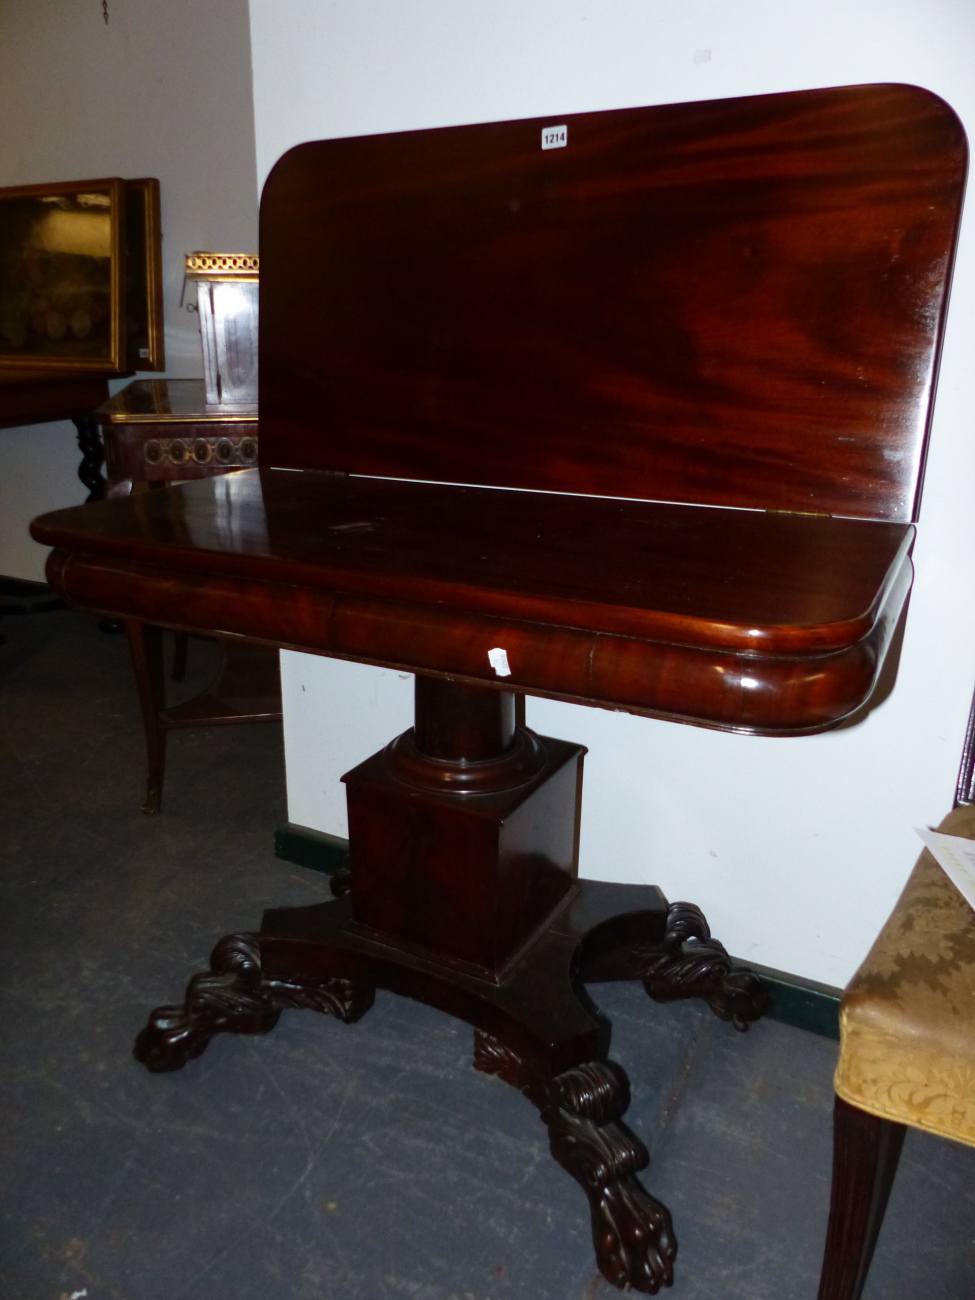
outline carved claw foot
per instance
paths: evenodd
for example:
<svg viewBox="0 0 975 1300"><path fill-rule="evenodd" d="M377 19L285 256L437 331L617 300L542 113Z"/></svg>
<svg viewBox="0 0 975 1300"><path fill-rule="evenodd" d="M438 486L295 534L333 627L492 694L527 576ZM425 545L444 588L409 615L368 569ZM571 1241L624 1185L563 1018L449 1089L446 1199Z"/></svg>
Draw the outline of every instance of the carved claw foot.
<svg viewBox="0 0 975 1300"><path fill-rule="evenodd" d="M590 1204L594 1247L600 1272L615 1286L652 1294L672 1284L677 1245L668 1209L647 1192L635 1175L650 1163L646 1148L620 1120L629 1103L629 1089L625 1074L616 1066L600 1062L584 1063L548 1080L530 1066L521 1056L481 1031L476 1031L474 1067L497 1075L520 1090L537 1106L549 1132L552 1156L583 1187Z"/></svg>
<svg viewBox="0 0 975 1300"><path fill-rule="evenodd" d="M743 1031L770 1009L770 1000L758 976L748 969L733 969L732 962L723 945L712 937L707 923L700 909L691 903L680 902L670 905L661 951L649 957L643 983L649 995L660 1002L696 997L702 997L720 1019L731 1022L736 1029Z"/></svg>
<svg viewBox="0 0 975 1300"><path fill-rule="evenodd" d="M318 976L313 981L293 983L266 979L262 976L258 935L251 933L226 936L218 942L210 958L210 971L196 974L189 983L183 1005L162 1006L151 1013L148 1024L137 1037L133 1055L153 1073L177 1070L204 1051L211 1038L222 1032L260 1034L273 1030L283 1007L314 1009L350 1022L360 1019L373 1003L374 989L339 978Z"/></svg>

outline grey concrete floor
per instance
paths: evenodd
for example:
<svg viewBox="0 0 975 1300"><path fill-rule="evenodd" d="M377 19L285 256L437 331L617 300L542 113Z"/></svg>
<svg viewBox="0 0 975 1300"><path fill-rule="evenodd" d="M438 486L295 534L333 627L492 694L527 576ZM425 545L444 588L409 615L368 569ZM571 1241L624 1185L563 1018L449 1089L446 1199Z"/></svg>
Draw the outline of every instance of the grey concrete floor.
<svg viewBox="0 0 975 1300"><path fill-rule="evenodd" d="M271 833L285 815L281 735L276 727L213 729L173 735L163 813L142 817L143 744L124 643L78 614L60 612L4 620L0 662L0 935L2 1154L0 1161L0 1298L14 1300L576 1300L617 1294L594 1270L586 1202L579 1188L552 1162L537 1114L519 1093L471 1069L471 1030L434 1010L383 993L362 1023L349 1027L309 1012L288 1012L268 1037L219 1039L181 1073L151 1076L131 1058L131 1042L152 1006L176 999L222 933L256 927L264 906L310 903L328 896L324 878L273 858ZM655 1006L637 986L607 985L593 990L614 1023L613 1055L630 1074L633 1098L627 1119L652 1151L646 1185L671 1207L680 1246L673 1300L814 1300L828 1203L833 1042L768 1022L740 1036L698 1004ZM870 1300L957 1300L975 1295L975 1152L911 1132L866 1293ZM199 685L213 660L207 646L190 650Z"/></svg>

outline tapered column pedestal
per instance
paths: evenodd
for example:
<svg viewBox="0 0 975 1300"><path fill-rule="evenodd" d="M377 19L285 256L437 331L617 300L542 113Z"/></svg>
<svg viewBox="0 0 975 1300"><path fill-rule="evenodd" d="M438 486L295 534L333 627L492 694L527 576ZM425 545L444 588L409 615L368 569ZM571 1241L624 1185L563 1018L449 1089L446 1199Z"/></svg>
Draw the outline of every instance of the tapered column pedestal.
<svg viewBox="0 0 975 1300"><path fill-rule="evenodd" d="M475 1066L517 1086L536 1105L549 1132L553 1157L579 1182L590 1201L596 1261L613 1284L651 1293L672 1281L676 1245L669 1212L643 1188L636 1175L650 1162L644 1145L621 1121L630 1097L625 1073L608 1059L610 1026L591 1001L586 983L639 978L654 999L703 996L718 1015L743 1029L767 1009L767 998L755 974L732 970L730 960L693 904L669 904L657 888L577 881L583 747L536 735L516 725L511 693L421 677L416 680L416 726L346 775L350 836L350 873L333 903L265 912L260 934L229 936L216 946L209 971L193 978L183 1005L157 1009L136 1043L136 1055L152 1070L178 1069L220 1032L266 1033L285 1007L311 1007L353 1022L363 1016L379 986L437 1007L475 1026Z"/></svg>

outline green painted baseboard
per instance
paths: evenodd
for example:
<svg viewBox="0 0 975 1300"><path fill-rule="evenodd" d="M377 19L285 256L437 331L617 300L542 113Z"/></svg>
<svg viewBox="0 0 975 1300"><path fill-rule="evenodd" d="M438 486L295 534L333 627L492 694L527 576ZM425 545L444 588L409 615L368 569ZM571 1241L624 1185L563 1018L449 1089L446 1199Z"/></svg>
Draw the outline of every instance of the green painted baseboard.
<svg viewBox="0 0 975 1300"><path fill-rule="evenodd" d="M736 967L748 967L760 975L773 1003L768 1018L835 1040L839 1038L839 1014L840 989L757 964L734 959ZM289 822L276 828L274 839L276 856L298 865L332 875L347 863L348 840Z"/></svg>
<svg viewBox="0 0 975 1300"><path fill-rule="evenodd" d="M348 840L293 823L287 822L276 828L274 835L274 849L277 857L304 867L332 875L344 866L348 855Z"/></svg>
<svg viewBox="0 0 975 1300"><path fill-rule="evenodd" d="M771 999L772 1007L768 1015L770 1019L806 1030L830 1039L839 1041L839 1005L843 990L782 971L734 958L735 967L748 967L759 975Z"/></svg>

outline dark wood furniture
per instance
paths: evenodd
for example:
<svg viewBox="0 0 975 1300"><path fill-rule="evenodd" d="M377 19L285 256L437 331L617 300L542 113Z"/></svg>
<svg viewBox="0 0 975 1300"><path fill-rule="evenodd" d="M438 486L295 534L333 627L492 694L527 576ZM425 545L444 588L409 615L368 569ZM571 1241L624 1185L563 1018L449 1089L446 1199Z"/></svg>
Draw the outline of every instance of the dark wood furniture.
<svg viewBox="0 0 975 1300"><path fill-rule="evenodd" d="M971 907L927 851L923 852L879 936L843 994L840 1011L841 1043L835 1081L833 1165L830 1211L818 1300L860 1300L884 1217L908 1126L975 1147L975 1094L971 1083L975 1061L975 936ZM975 807L958 804L937 828L950 836L975 838Z"/></svg>
<svg viewBox="0 0 975 1300"><path fill-rule="evenodd" d="M100 470L103 458L103 451L97 426L91 414L108 396L108 376L101 374L41 371L35 370L0 370L0 428L71 419L76 426L79 449L83 456L77 475L88 491L90 500L100 499L105 485Z"/></svg>
<svg viewBox="0 0 975 1300"><path fill-rule="evenodd" d="M13 370L0 368L0 429L70 419L75 424L79 449L83 455L77 474L89 493L89 499L99 499L104 483L101 476L102 446L92 411L109 396L107 375L81 372L55 372L35 369ZM34 585L7 578L8 591L0 594L0 619L4 614L33 612L59 607L60 601L38 583L33 594L26 589ZM6 642L0 634L0 645Z"/></svg>
<svg viewBox="0 0 975 1300"><path fill-rule="evenodd" d="M975 1092L971 1084L975 1055L975 932L971 907L925 849L872 948L844 992L840 1010L840 1051L835 1080L833 1162L830 1210L818 1300L860 1300L881 1229L908 1126L975 1147ZM949 835L975 839L975 702L973 698L957 780L954 807L937 829Z"/></svg>
<svg viewBox="0 0 975 1300"><path fill-rule="evenodd" d="M135 1049L151 1070L179 1068L219 1032L266 1032L284 1007L308 1007L357 1021L379 986L421 999L475 1024L475 1064L517 1086L541 1109L554 1156L587 1191L599 1268L614 1284L652 1293L671 1281L676 1245L668 1211L636 1181L648 1153L624 1123L626 1076L608 1059L609 1027L584 986L637 977L658 1000L699 996L740 1029L767 1007L758 977L732 965L693 904L668 904L657 889L577 880L582 748L516 727L512 690L732 730L777 735L822 731L865 708L911 584L909 554L965 170L965 135L943 102L916 88L881 85L320 142L291 150L269 176L262 203L261 470L237 477L231 494L217 480L44 517L34 535L55 546L50 581L83 607L416 672L416 726L347 775L351 864L327 905L266 912L260 934L224 938L180 1005L156 1010Z"/></svg>
<svg viewBox="0 0 975 1300"><path fill-rule="evenodd" d="M94 415L103 435L108 473L107 496L134 494L258 464L258 415L208 410L203 380L136 380L98 408ZM167 705L162 629L151 623L126 618L125 623L146 738L148 775L143 811L150 815L160 810L165 770L166 736L173 729L282 720L278 654L275 648L222 640L222 660L216 678L206 690L179 704ZM179 681L185 669L187 637L177 631L173 675Z"/></svg>
<svg viewBox="0 0 975 1300"><path fill-rule="evenodd" d="M73 418L81 413L88 414L108 398L108 382L106 376L81 373L65 374L34 370L0 371L0 427L17 427L30 424Z"/></svg>
<svg viewBox="0 0 975 1300"><path fill-rule="evenodd" d="M125 494L141 483L172 483L255 466L258 462L258 413L244 414L207 410L205 381L196 379L168 380L137 380L97 408L95 417L101 429L105 447L108 495Z"/></svg>

